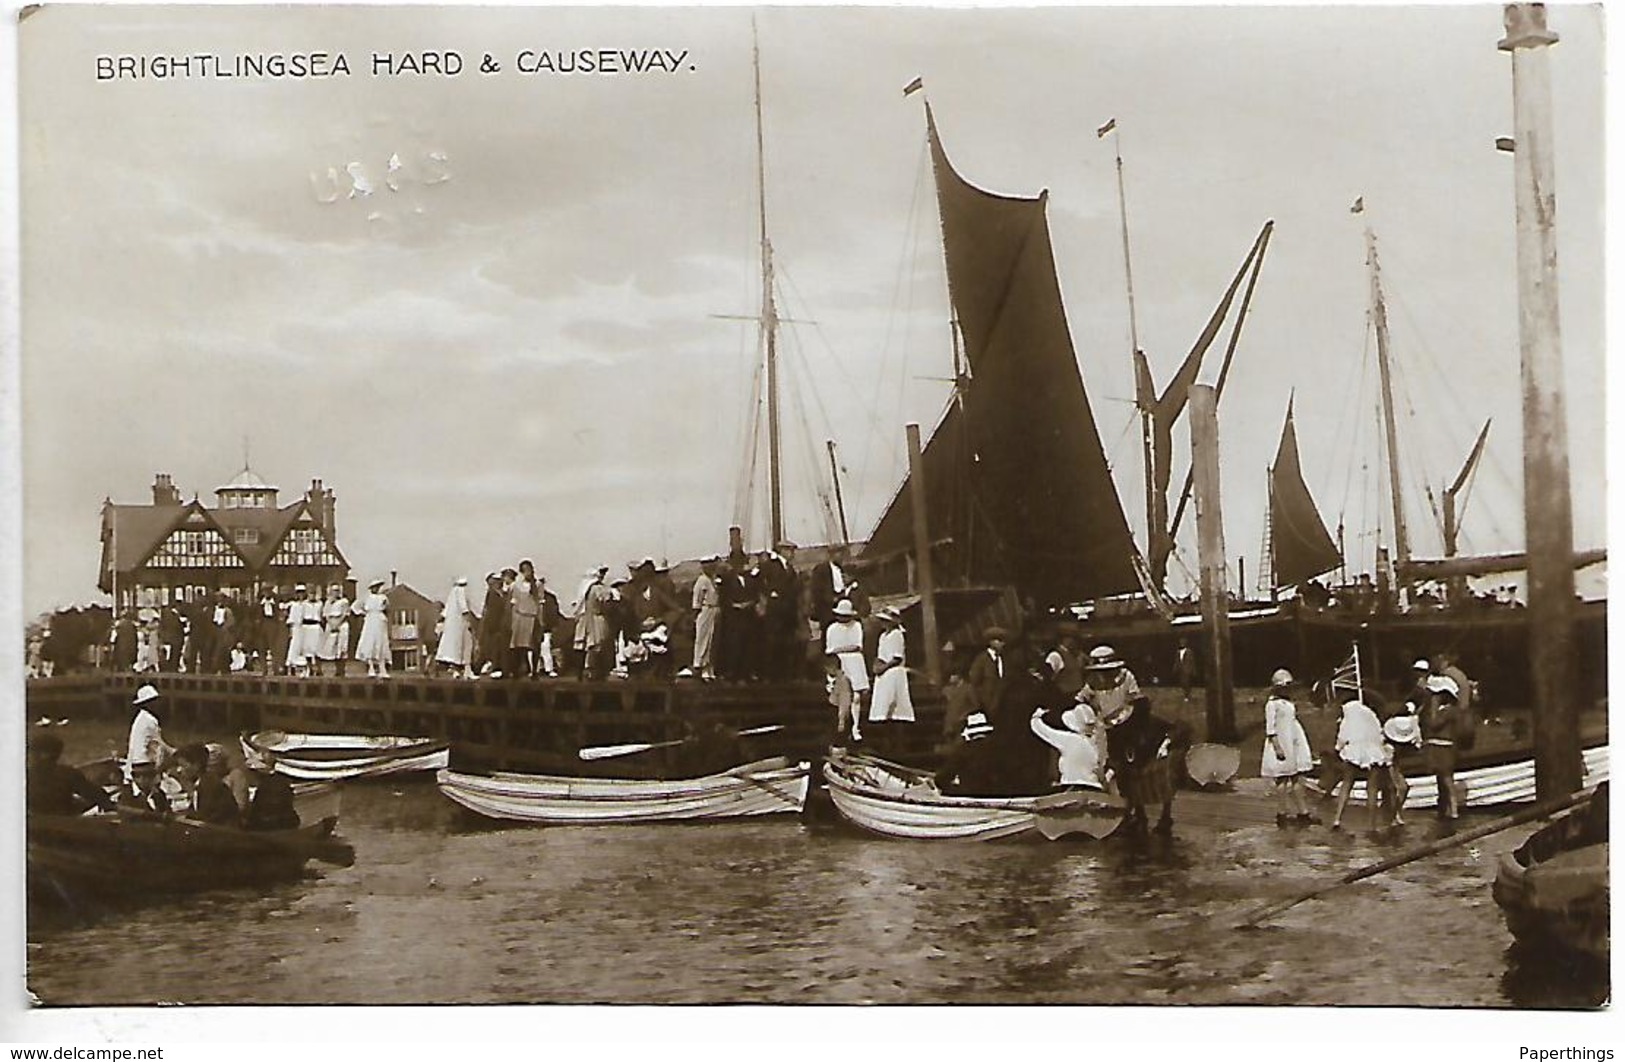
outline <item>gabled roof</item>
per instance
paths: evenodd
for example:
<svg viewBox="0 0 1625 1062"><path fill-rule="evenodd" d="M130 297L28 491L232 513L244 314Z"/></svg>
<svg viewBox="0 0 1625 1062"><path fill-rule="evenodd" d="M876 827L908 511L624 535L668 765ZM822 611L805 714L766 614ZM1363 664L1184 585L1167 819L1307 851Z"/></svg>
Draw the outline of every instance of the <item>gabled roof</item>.
<svg viewBox="0 0 1625 1062"><path fill-rule="evenodd" d="M385 593L389 606L393 610L405 607L419 607L428 606L438 609L442 603L419 592L407 584L398 582L396 585L387 589Z"/></svg>
<svg viewBox="0 0 1625 1062"><path fill-rule="evenodd" d="M121 572L130 571L147 558L190 510L188 506L108 505L103 508L104 542L111 530L111 543L104 544L103 569L105 574L107 549L114 549L114 568Z"/></svg>
<svg viewBox="0 0 1625 1062"><path fill-rule="evenodd" d="M279 509L230 508L210 510L215 520L229 533L239 528L252 528L260 531L258 543L233 543L251 567L261 568L268 562L292 525L306 510L305 502L301 500Z"/></svg>

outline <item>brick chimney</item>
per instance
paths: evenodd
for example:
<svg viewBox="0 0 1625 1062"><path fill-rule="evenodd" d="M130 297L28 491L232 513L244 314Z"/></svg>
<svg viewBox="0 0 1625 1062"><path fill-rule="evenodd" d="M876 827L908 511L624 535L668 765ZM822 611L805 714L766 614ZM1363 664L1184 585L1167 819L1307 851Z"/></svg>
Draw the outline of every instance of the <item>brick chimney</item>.
<svg viewBox="0 0 1625 1062"><path fill-rule="evenodd" d="M152 488L153 506L178 506L182 504L180 492L174 485L170 474L164 473L156 473Z"/></svg>
<svg viewBox="0 0 1625 1062"><path fill-rule="evenodd" d="M325 530L330 540L336 542L335 515L336 506L333 491L324 488L322 479L317 478L312 480L312 484L305 497L308 507L320 526Z"/></svg>

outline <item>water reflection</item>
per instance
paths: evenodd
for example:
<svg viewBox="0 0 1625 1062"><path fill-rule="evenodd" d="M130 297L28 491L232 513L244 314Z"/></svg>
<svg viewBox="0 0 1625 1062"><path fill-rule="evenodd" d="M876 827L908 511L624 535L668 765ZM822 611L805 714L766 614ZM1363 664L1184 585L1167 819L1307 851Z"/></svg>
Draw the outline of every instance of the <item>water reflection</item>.
<svg viewBox="0 0 1625 1062"><path fill-rule="evenodd" d="M1514 949L1488 893L1496 859L1523 838L1518 831L1407 866L1293 908L1253 932L1232 928L1247 911L1429 838L1424 826L1396 839L1256 828L1225 835L1190 833L1129 843L912 845L781 819L712 826L595 828L470 828L464 814L427 784L373 785L347 789L341 830L357 847L357 863L265 892L223 892L94 914L29 921L29 986L47 1004L235 1003L674 1002L1304 1003L1445 1006L1595 1006L1606 998L1606 984Z"/></svg>

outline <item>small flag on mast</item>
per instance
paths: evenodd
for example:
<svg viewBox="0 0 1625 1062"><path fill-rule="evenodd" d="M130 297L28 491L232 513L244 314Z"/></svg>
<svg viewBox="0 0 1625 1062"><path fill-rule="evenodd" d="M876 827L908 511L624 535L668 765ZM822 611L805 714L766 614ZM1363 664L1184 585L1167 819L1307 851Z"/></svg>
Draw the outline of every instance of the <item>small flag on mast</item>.
<svg viewBox="0 0 1625 1062"><path fill-rule="evenodd" d="M914 93L923 89L923 77L916 77L903 89L903 96L906 98Z"/></svg>
<svg viewBox="0 0 1625 1062"><path fill-rule="evenodd" d="M1116 126L1116 120L1114 116L1097 129L1097 138L1102 138L1109 133L1115 130Z"/></svg>
<svg viewBox="0 0 1625 1062"><path fill-rule="evenodd" d="M1356 199L1350 208L1350 214L1361 214L1364 210L1363 196Z"/></svg>

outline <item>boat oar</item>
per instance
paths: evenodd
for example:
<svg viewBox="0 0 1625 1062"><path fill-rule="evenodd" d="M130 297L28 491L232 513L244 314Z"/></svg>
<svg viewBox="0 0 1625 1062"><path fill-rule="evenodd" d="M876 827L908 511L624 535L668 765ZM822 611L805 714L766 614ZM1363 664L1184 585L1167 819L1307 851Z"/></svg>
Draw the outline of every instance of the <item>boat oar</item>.
<svg viewBox="0 0 1625 1062"><path fill-rule="evenodd" d="M1344 886L1417 860L1529 822L1549 816L1582 803L1590 797L1592 790L1584 790L1565 797L1526 809L1517 813L1417 847L1383 861L1354 870L1333 881L1305 891L1285 900L1277 901L1259 908L1233 928L1239 929L1251 927L1302 902Z"/></svg>
<svg viewBox="0 0 1625 1062"><path fill-rule="evenodd" d="M676 740L650 743L637 743L590 747L581 749L578 756L583 760L589 761L631 755L659 748L671 747L687 743L693 738L685 738ZM784 725L770 725L738 731L735 736L743 736L767 733L784 729Z"/></svg>

